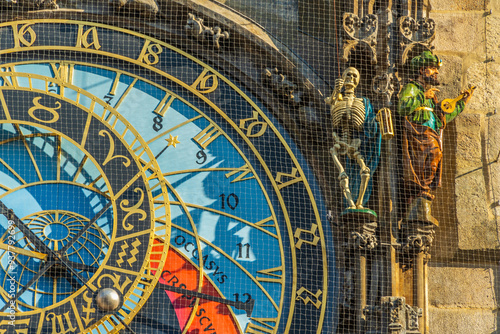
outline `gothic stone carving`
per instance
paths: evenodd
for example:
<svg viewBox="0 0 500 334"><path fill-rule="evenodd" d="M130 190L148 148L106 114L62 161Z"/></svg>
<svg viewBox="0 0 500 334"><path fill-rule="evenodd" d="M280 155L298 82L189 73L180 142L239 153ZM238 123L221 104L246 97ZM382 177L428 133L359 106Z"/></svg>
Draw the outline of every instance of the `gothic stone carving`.
<svg viewBox="0 0 500 334"><path fill-rule="evenodd" d="M407 305L404 297L390 297L381 297L381 305L373 306L367 306L364 310L364 314L366 318L366 334L384 333L395 334L420 334L418 320L422 315L422 309Z"/></svg>
<svg viewBox="0 0 500 334"><path fill-rule="evenodd" d="M344 38L343 53L343 60L347 63L350 54L354 47L360 44L366 46L370 51L372 57L371 60L372 65L377 63L377 55L376 50L378 27L378 17L373 14L369 14L361 18L352 13L344 13L343 24L344 31L348 38Z"/></svg>
<svg viewBox="0 0 500 334"><path fill-rule="evenodd" d="M436 25L434 20L430 18L423 18L418 21L411 17L407 16L403 16L399 18L399 30L402 41L401 43L402 51L402 55L401 60L404 65L408 59L408 56L411 50L417 45L421 45L428 49L431 49L430 43L434 40L436 32Z"/></svg>
<svg viewBox="0 0 500 334"><path fill-rule="evenodd" d="M57 9L60 7L56 4L56 0L0 0L0 7L3 5L11 6L15 8L18 8L22 10L32 10L53 9Z"/></svg>
<svg viewBox="0 0 500 334"><path fill-rule="evenodd" d="M187 23L185 27L186 31L190 33L194 37L201 41L212 41L215 48L220 49L220 39L229 39L229 33L226 31L222 31L222 29L217 26L213 28L208 27L203 24L203 19L198 17L191 13L189 13Z"/></svg>
<svg viewBox="0 0 500 334"><path fill-rule="evenodd" d="M159 10L157 3L153 0L109 0L109 5L117 10L118 13L123 14L131 14L138 15L143 18L152 19L155 17Z"/></svg>

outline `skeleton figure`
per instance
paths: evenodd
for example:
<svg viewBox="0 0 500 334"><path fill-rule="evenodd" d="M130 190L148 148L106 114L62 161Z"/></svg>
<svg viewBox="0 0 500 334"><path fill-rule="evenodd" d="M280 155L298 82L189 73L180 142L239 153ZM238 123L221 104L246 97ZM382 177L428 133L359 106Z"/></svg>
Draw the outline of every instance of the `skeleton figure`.
<svg viewBox="0 0 500 334"><path fill-rule="evenodd" d="M364 209L363 204L371 176L371 167L375 168L378 163L378 155L374 162L366 163L365 159L361 153L367 150L366 147L362 149L364 140L377 137L378 131L371 105L368 99L355 97L354 90L358 85L360 77L359 73L354 67L349 67L344 72L341 79L335 80L335 88L331 96L325 100L331 107L332 126L339 132L333 132L334 145L330 150L331 155L336 166L339 171L339 178L341 188L349 209ZM339 159L339 155L347 155L349 159L355 161L360 170L359 188L358 196L355 203L349 185L349 179L353 177L345 170ZM367 151L371 156L373 152ZM379 151L379 146L374 148ZM343 94L340 93L343 88Z"/></svg>

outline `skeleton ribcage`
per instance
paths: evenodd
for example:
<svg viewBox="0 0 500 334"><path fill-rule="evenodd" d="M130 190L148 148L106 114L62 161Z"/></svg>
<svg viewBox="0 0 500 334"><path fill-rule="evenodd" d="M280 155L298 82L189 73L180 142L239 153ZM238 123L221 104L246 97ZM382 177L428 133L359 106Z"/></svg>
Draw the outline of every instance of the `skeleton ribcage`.
<svg viewBox="0 0 500 334"><path fill-rule="evenodd" d="M335 129L341 129L345 131L355 130L360 131L363 129L363 125L365 118L365 110L362 99L356 98L352 101L352 105L349 107L349 100L339 101L332 107L331 114L332 120L332 124Z"/></svg>

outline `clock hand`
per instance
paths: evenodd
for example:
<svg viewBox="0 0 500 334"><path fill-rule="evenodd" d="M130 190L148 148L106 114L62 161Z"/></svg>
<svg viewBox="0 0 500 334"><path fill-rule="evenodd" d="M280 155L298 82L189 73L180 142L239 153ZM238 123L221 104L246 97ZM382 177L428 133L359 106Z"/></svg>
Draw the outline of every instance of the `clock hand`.
<svg viewBox="0 0 500 334"><path fill-rule="evenodd" d="M45 254L33 251L32 251L17 247L8 245L4 243L0 243L0 249L18 254L23 255L34 258L37 258L42 260L46 260L48 256Z"/></svg>
<svg viewBox="0 0 500 334"><path fill-rule="evenodd" d="M88 230L112 205L111 201L103 208L76 234L62 249L58 251L58 254L62 254L61 255L65 254L68 249Z"/></svg>
<svg viewBox="0 0 500 334"><path fill-rule="evenodd" d="M188 290L183 288L172 286L159 282L158 281L157 288L194 297L228 305L233 306L238 309L246 312L248 317L250 317L253 311L255 300L250 298L248 301L244 302L227 300L227 299L219 297L201 293L196 291Z"/></svg>
<svg viewBox="0 0 500 334"><path fill-rule="evenodd" d="M37 249L43 253L50 254L52 251L34 232L30 230L28 226L19 218L15 215L12 209L8 209L6 205L0 200L0 210L5 217L9 220L13 221L16 226L23 234L35 247Z"/></svg>
<svg viewBox="0 0 500 334"><path fill-rule="evenodd" d="M6 205L0 200L0 209L3 215L7 217L7 219L12 220L19 229L35 246L35 247L48 255L50 259L50 266L43 271L42 276L54 263L59 262L77 278L84 285L91 291L94 291L87 284L85 279L74 269L73 265L76 265L76 263L65 259L62 255L67 249L63 248L64 252L62 253L56 252L49 248L22 220L15 215L12 209L8 209ZM67 246L71 243L70 247L76 240L80 236L112 205L110 201L107 206L102 209L92 220L79 231L82 232L78 234L65 246ZM25 289L23 288L20 292L24 293L29 287ZM74 280L71 280L70 284L75 285ZM39 273L35 277L39 278L41 275Z"/></svg>

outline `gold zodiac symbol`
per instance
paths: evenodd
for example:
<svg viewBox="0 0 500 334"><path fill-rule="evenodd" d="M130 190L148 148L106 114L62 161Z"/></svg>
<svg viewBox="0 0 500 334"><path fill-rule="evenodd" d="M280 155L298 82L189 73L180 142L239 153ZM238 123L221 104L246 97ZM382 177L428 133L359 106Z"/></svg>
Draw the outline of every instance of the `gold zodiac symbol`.
<svg viewBox="0 0 500 334"><path fill-rule="evenodd" d="M95 318L91 318L90 316L90 313L95 313L96 309L92 307L93 299L91 295L90 297L86 294L90 291L85 291L85 293L83 296L83 298L87 304L87 306L83 306L82 309L86 316L82 318L85 322L85 326L89 326L87 325Z"/></svg>
<svg viewBox="0 0 500 334"><path fill-rule="evenodd" d="M141 218L138 219L142 221L145 220L147 216L145 211L139 208L142 203L144 198L144 194L141 188L136 188L135 187L134 192L139 193L139 191L141 196L138 202L134 205L129 208L125 207L129 205L129 200L125 199L120 202L120 208L125 211L128 212L124 218L122 224L124 229L128 231L132 230L134 227L133 225L126 223L126 221L129 217L130 215L135 214L140 214Z"/></svg>
<svg viewBox="0 0 500 334"><path fill-rule="evenodd" d="M34 97L33 102L34 106L29 109L28 113L31 117L40 122L49 123L53 123L59 120L59 114L55 111L61 108L61 103L58 101L56 101L57 108L52 108L41 105L39 102L42 97ZM52 115L52 119L48 120L43 120L35 116L34 112L39 109L41 109L47 111Z"/></svg>
<svg viewBox="0 0 500 334"><path fill-rule="evenodd" d="M109 278L113 284L113 287L120 291L123 295L125 289L132 281L129 277L125 276L125 281L120 285L121 276L115 273L114 272L114 277L109 274L105 274L99 277L97 283L100 288L102 287L101 283L102 279L107 278Z"/></svg>
<svg viewBox="0 0 500 334"><path fill-rule="evenodd" d="M111 135L108 131L104 130L99 131L99 135L105 137L105 135L107 135L110 142L110 147L106 158L103 163L103 166L107 164L110 161L116 158L122 158L126 160L123 163L124 166L127 167L131 164L130 159L122 155L119 155L113 156L115 145L114 141Z"/></svg>

